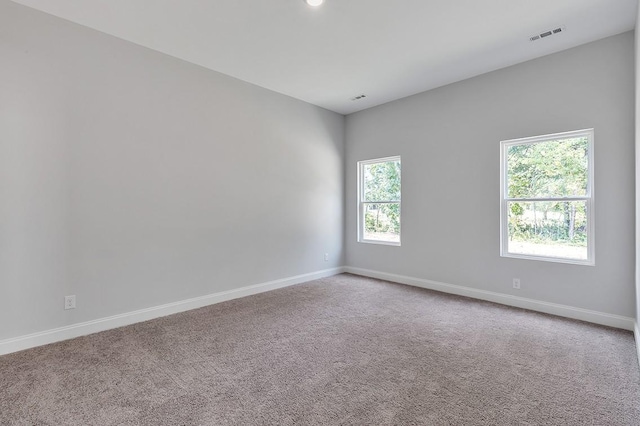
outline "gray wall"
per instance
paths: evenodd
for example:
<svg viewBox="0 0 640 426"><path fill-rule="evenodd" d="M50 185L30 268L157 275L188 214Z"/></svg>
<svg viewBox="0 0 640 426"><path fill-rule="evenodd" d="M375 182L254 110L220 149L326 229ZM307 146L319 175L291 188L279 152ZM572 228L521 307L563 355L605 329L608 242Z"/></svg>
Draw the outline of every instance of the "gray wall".
<svg viewBox="0 0 640 426"><path fill-rule="evenodd" d="M347 116L346 125L346 263L350 266L482 289L630 317L634 316L634 79L633 32L623 34L420 94ZM595 129L596 263L594 267L506 258L499 257L499 148L501 140L588 128ZM402 247L356 243L356 161L392 155L402 155ZM522 290L511 289L513 277L521 278Z"/></svg>
<svg viewBox="0 0 640 426"><path fill-rule="evenodd" d="M0 339L7 338L156 305L342 265L344 196L343 159L344 120L342 116L9 2L0 0ZM63 311L63 295L77 294L77 310ZM324 252L330 253L330 262L324 262Z"/></svg>
<svg viewBox="0 0 640 426"><path fill-rule="evenodd" d="M636 161L635 165L636 169L635 190L636 203L635 208L636 217L635 228L635 233L636 237L635 244L635 253L636 257L635 270L635 277L636 287L635 291L636 301L636 324L640 319L640 31L638 31L638 24L640 21L640 7L638 7L637 13L635 37L635 92L636 96L635 111L635 155ZM636 343L640 353L640 341L637 341Z"/></svg>

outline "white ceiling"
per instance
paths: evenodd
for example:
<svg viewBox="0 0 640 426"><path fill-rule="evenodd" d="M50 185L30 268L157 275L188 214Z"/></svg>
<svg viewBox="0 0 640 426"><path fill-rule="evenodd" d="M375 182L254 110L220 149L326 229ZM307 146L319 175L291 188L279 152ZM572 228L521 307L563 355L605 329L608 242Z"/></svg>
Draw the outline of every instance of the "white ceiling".
<svg viewBox="0 0 640 426"><path fill-rule="evenodd" d="M324 6L313 8L297 0L13 0L25 5L243 80L343 114L347 114L487 72L633 29L635 25L636 0L326 0ZM528 41L530 36L563 25L567 31L533 42ZM366 98L356 101L350 99L364 93Z"/></svg>

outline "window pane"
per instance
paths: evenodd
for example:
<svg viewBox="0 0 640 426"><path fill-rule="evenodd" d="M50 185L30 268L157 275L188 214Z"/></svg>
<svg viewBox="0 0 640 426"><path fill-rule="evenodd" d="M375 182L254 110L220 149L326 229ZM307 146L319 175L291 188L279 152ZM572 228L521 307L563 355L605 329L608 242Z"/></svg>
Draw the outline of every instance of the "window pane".
<svg viewBox="0 0 640 426"><path fill-rule="evenodd" d="M508 198L529 198L550 197L583 196L587 194L588 167L588 136L509 146L507 150L507 174Z"/></svg>
<svg viewBox="0 0 640 426"><path fill-rule="evenodd" d="M587 220L586 201L574 201L570 202L508 202L508 253L586 260L588 255L587 248Z"/></svg>
<svg viewBox="0 0 640 426"><path fill-rule="evenodd" d="M400 203L380 204L366 203L363 205L364 215L363 222L364 226L363 239L368 240L391 242L400 242Z"/></svg>
<svg viewBox="0 0 640 426"><path fill-rule="evenodd" d="M400 165L400 161L385 162L370 164L365 164L363 168L363 177L364 201L400 201L400 184L401 180Z"/></svg>

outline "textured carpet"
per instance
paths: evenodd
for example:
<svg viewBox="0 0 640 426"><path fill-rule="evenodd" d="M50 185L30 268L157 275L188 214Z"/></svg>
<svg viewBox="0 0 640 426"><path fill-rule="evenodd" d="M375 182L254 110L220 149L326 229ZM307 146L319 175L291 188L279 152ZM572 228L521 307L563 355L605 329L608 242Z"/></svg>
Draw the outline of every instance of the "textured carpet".
<svg viewBox="0 0 640 426"><path fill-rule="evenodd" d="M351 275L342 275L0 357L0 424L5 425L314 425L350 424L367 425L640 425L640 376L632 333L537 313Z"/></svg>

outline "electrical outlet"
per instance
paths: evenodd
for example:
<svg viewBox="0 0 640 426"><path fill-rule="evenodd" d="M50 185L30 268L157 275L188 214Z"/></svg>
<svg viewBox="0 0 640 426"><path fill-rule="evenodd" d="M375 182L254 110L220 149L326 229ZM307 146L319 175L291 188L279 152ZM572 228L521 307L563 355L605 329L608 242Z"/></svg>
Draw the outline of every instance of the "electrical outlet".
<svg viewBox="0 0 640 426"><path fill-rule="evenodd" d="M325 262L329 260L329 255L330 254L326 253L324 255L324 260Z"/></svg>
<svg viewBox="0 0 640 426"><path fill-rule="evenodd" d="M71 295L69 296L65 296L64 299L64 308L65 310L74 309L76 308L76 297L75 295Z"/></svg>
<svg viewBox="0 0 640 426"><path fill-rule="evenodd" d="M514 278L513 281L513 288L516 289L520 289L521 287L521 283L519 278Z"/></svg>

